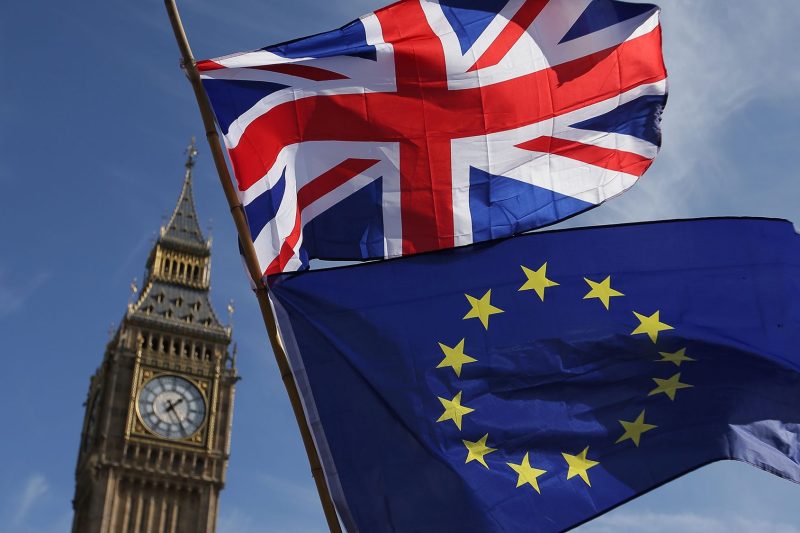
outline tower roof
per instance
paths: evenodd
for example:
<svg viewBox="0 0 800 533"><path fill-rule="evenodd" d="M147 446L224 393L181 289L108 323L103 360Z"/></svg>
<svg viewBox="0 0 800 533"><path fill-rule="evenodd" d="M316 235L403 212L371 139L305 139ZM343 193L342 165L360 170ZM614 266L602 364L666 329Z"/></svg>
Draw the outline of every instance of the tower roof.
<svg viewBox="0 0 800 533"><path fill-rule="evenodd" d="M161 230L160 241L166 244L173 244L179 247L199 251L205 251L209 249L209 244L204 237L199 225L192 192L192 171L197 153L193 139L187 150L187 160L185 164L185 176L182 189L175 208L169 221Z"/></svg>
<svg viewBox="0 0 800 533"><path fill-rule="evenodd" d="M130 306L128 315L132 320L162 329L191 332L196 335L217 337L226 341L230 339L231 331L228 327L223 326L216 314L209 299L208 291L189 288L158 280L152 280L144 288L138 300Z"/></svg>
<svg viewBox="0 0 800 533"><path fill-rule="evenodd" d="M192 171L197 153L193 139L187 150L186 171L182 189L176 206L167 224L161 228L160 236L153 248L147 261L145 278L141 292L137 300L129 305L128 318L161 329L173 329L230 340L230 330L221 324L209 300L211 243L204 238L198 222L192 191Z"/></svg>

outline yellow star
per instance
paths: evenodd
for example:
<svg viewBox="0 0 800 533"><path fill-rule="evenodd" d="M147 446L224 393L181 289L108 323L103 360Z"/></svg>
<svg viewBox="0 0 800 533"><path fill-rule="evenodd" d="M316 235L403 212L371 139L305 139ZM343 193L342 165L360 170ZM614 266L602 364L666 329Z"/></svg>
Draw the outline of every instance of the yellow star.
<svg viewBox="0 0 800 533"><path fill-rule="evenodd" d="M658 352L663 358L656 362L673 362L676 366L680 366L682 362L687 361L695 361L695 359L688 357L685 353L687 348L682 348L677 351L672 353L666 352Z"/></svg>
<svg viewBox="0 0 800 533"><path fill-rule="evenodd" d="M488 432L479 441L473 442L465 440L462 440L468 451L468 453L465 464L475 460L482 464L484 467L489 468L485 461L484 456L497 450L486 446L486 442L488 437Z"/></svg>
<svg viewBox="0 0 800 533"><path fill-rule="evenodd" d="M463 339L454 347L449 347L440 342L439 344L440 348L445 355L445 357L437 366L437 368L452 367L457 377L460 377L461 370L463 365L477 361L478 360L464 353L464 347L465 339Z"/></svg>
<svg viewBox="0 0 800 533"><path fill-rule="evenodd" d="M642 315L634 311L633 313L640 322L640 325L630 334L632 335L646 333L654 344L656 343L659 331L671 330L675 328L665 323L660 322L660 311L657 311L650 316Z"/></svg>
<svg viewBox="0 0 800 533"><path fill-rule="evenodd" d="M637 447L639 446L641 435L646 432L656 428L656 425L648 424L644 422L645 410L644 409L634 421L630 422L621 420L618 421L623 427L625 431L615 443L620 443L628 439L632 440Z"/></svg>
<svg viewBox="0 0 800 533"><path fill-rule="evenodd" d="M518 488L526 484L530 484L535 489L537 493L541 493L538 483L537 478L545 473L547 471L531 467L529 460L529 454L526 452L520 464L508 463L506 464L510 467L518 474L518 478L516 487Z"/></svg>
<svg viewBox="0 0 800 533"><path fill-rule="evenodd" d="M591 288L590 292L585 295L583 299L598 298L603 304L608 311L610 303L610 298L615 297L624 296L624 294L610 287L610 276L607 276L604 280L598 283L587 278L583 278Z"/></svg>
<svg viewBox="0 0 800 533"><path fill-rule="evenodd" d="M501 313L504 311L491 305L490 301L491 295L491 288L479 299L469 295L465 294L471 307L470 311L462 319L479 318L485 329L488 331L490 315Z"/></svg>
<svg viewBox="0 0 800 533"><path fill-rule="evenodd" d="M462 391L459 391L451 401L441 397L438 398L445 410L443 414L438 418L437 423L449 420L453 421L459 430L461 429L462 417L474 411L475 410L461 404L461 399Z"/></svg>
<svg viewBox="0 0 800 533"><path fill-rule="evenodd" d="M580 476L587 485L591 486L587 470L599 464L599 462L587 459L586 457L589 447L587 446L579 455L573 455L562 452L562 455L568 464L569 467L567 475L568 480L576 476Z"/></svg>
<svg viewBox="0 0 800 533"><path fill-rule="evenodd" d="M542 301L544 301L545 293L545 289L551 287L560 285L546 277L547 262L545 262L539 269L535 271L521 265L521 267L528 280L517 291L531 290L535 291Z"/></svg>
<svg viewBox="0 0 800 533"><path fill-rule="evenodd" d="M652 378L657 385L656 388L649 392L648 397L659 393L665 393L673 402L678 389L690 388L694 386L692 385L680 382L680 372L667 379Z"/></svg>

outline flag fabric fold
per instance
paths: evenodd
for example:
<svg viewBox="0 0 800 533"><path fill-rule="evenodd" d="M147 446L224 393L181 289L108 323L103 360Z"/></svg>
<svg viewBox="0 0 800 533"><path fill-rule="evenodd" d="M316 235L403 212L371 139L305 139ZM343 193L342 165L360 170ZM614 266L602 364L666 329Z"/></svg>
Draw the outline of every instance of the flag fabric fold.
<svg viewBox="0 0 800 533"><path fill-rule="evenodd" d="M659 120L666 101L666 72L662 58L658 10L654 5L607 0L404 0L359 18L337 30L255 50L196 63L227 147L261 268L267 274L304 269L310 258L354 260L395 257L509 236L552 223L591 208L631 187L652 163L661 143Z"/></svg>
<svg viewBox="0 0 800 533"><path fill-rule="evenodd" d="M800 483L800 241L789 222L763 219L699 219L546 232L371 264L271 277L271 300L337 509L349 531L559 531L573 527L667 481L713 461L735 458Z"/></svg>

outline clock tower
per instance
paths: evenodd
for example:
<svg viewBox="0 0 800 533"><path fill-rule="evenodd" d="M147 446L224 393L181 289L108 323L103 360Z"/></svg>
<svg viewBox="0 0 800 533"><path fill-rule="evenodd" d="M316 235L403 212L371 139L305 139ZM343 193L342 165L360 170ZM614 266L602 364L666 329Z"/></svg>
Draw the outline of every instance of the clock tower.
<svg viewBox="0 0 800 533"><path fill-rule="evenodd" d="M210 241L205 239L198 223L192 192L192 171L196 155L194 143L189 147L182 190L169 222L163 226L146 263L145 279L135 301L129 305L117 331L107 346L103 360L90 382L76 472L73 533L212 533L215 529L219 493L223 487L229 453L236 371L234 354L230 354L231 329L221 324L209 301L210 273Z"/></svg>

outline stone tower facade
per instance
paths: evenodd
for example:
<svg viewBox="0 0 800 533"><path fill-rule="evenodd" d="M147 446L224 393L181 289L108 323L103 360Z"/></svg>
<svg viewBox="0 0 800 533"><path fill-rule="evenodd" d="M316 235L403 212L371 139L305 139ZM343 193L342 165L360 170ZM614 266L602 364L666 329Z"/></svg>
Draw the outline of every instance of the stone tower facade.
<svg viewBox="0 0 800 533"><path fill-rule="evenodd" d="M196 153L192 144L189 149L184 182L177 205L168 223L163 228L147 260L145 278L135 302L130 304L90 384L76 472L73 533L210 533L215 531L219 493L223 487L229 452L236 377L235 355L230 355L231 330L220 323L209 301L210 261L210 242L203 237L197 218L192 192L192 170Z"/></svg>

